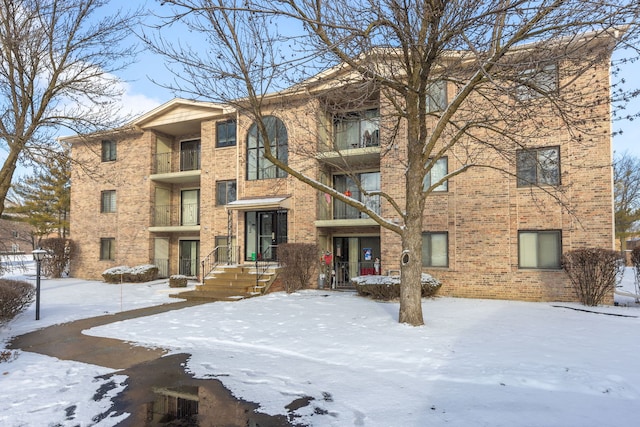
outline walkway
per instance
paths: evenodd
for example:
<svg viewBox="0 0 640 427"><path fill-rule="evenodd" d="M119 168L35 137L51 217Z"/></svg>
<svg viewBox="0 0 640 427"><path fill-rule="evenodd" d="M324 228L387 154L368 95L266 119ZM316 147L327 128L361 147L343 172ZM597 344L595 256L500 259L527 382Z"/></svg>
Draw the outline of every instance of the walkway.
<svg viewBox="0 0 640 427"><path fill-rule="evenodd" d="M130 344L121 340L89 336L81 333L83 330L123 320L148 316L206 303L201 301L180 301L171 303L80 320L48 327L22 335L13 338L7 345L7 349L15 349L47 355L60 359L77 361L101 366L114 369L126 369L143 362L154 360L166 354L165 350L157 348L149 348Z"/></svg>

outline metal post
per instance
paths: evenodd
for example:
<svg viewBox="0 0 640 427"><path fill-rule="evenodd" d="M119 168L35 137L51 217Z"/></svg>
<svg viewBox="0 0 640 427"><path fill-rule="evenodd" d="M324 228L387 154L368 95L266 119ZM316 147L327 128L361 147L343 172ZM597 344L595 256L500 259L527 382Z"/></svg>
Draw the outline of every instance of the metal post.
<svg viewBox="0 0 640 427"><path fill-rule="evenodd" d="M38 258L38 260L36 260L37 265L36 278L36 320L40 320L40 297L41 275L41 262Z"/></svg>
<svg viewBox="0 0 640 427"><path fill-rule="evenodd" d="M41 249L37 249L32 252L33 256L36 263L37 268L36 275L36 320L39 320L40 316L40 299L41 277L41 262L47 252Z"/></svg>

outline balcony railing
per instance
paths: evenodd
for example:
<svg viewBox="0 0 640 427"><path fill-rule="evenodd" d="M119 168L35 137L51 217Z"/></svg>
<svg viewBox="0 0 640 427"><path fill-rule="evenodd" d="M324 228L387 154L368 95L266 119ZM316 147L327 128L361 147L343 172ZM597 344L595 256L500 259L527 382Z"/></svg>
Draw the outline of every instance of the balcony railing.
<svg viewBox="0 0 640 427"><path fill-rule="evenodd" d="M185 171L200 170L200 150L182 150L180 153L180 171Z"/></svg>
<svg viewBox="0 0 640 427"><path fill-rule="evenodd" d="M163 259L155 258L154 260L154 264L158 269L158 278L165 278L169 277L169 260L167 259Z"/></svg>
<svg viewBox="0 0 640 427"><path fill-rule="evenodd" d="M351 278L358 276L375 275L380 275L381 269L380 262L370 261L362 261L346 262L336 261L333 265L333 269L331 275L331 280L329 284L332 288L352 288Z"/></svg>
<svg viewBox="0 0 640 427"><path fill-rule="evenodd" d="M176 226L188 226L199 225L199 204L195 203L191 204L183 204L178 206L168 205L156 205L154 209L153 226L157 227Z"/></svg>
<svg viewBox="0 0 640 427"><path fill-rule="evenodd" d="M191 277L198 277L199 271L199 264L198 260L196 260L189 258L179 258L179 274Z"/></svg>
<svg viewBox="0 0 640 427"><path fill-rule="evenodd" d="M195 150L183 150L179 152L180 161L179 162L179 170L177 166L171 166L174 164L178 164L178 162L172 162L175 154L171 152L165 153L159 153L155 155L154 174L165 174L169 173L191 171L200 169L201 151L193 149Z"/></svg>
<svg viewBox="0 0 640 427"><path fill-rule="evenodd" d="M360 219L369 218L369 215L361 212L357 209L339 200L334 200L333 219ZM363 196L361 201L371 210L380 215L380 198L377 194L376 196Z"/></svg>
<svg viewBox="0 0 640 427"><path fill-rule="evenodd" d="M379 129L372 129L371 131L367 130L363 131L362 133L350 132L344 135L340 135L335 138L334 147L337 150L343 150L359 148L374 147L379 147Z"/></svg>

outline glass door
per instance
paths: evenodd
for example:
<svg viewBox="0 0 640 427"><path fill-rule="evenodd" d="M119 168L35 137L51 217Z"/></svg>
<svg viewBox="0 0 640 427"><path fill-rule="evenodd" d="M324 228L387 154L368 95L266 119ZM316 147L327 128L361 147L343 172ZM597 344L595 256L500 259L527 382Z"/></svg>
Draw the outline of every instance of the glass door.
<svg viewBox="0 0 640 427"><path fill-rule="evenodd" d="M181 225L185 226L198 225L199 223L199 198L200 192L199 188L194 190L183 190L181 193Z"/></svg>
<svg viewBox="0 0 640 427"><path fill-rule="evenodd" d="M246 251L245 256L247 260L277 260L277 245L287 242L287 211L259 211L257 212L247 212L245 217L246 237Z"/></svg>
<svg viewBox="0 0 640 427"><path fill-rule="evenodd" d="M195 240L181 240L179 244L179 253L180 251L179 260L180 260L179 267L179 274L188 276L197 277L199 269L199 241Z"/></svg>

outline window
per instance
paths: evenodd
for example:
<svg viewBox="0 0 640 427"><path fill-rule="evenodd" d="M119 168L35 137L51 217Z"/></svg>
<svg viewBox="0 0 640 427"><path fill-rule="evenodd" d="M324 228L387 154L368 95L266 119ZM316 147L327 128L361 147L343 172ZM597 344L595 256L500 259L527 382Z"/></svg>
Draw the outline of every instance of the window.
<svg viewBox="0 0 640 427"><path fill-rule="evenodd" d="M247 180L253 180L286 177L286 173L277 167L264 157L265 152L263 136L258 131L258 127L255 122L250 128L248 133L247 150ZM287 131L282 121L273 116L267 116L263 119L271 149L272 154L279 160L285 163L288 163L288 140Z"/></svg>
<svg viewBox="0 0 640 427"><path fill-rule="evenodd" d="M115 238L100 238L100 260L115 260Z"/></svg>
<svg viewBox="0 0 640 427"><path fill-rule="evenodd" d="M442 111L446 109L447 105L447 100L446 81L442 80L438 80L430 84L427 91L426 109L427 113L434 112Z"/></svg>
<svg viewBox="0 0 640 427"><path fill-rule="evenodd" d="M236 180L230 180L226 181L216 181L216 205L219 206L225 205L231 202L236 200Z"/></svg>
<svg viewBox="0 0 640 427"><path fill-rule="evenodd" d="M230 120L223 122L218 122L216 125L216 147L220 148L223 147L236 146L236 120Z"/></svg>
<svg viewBox="0 0 640 427"><path fill-rule="evenodd" d="M436 183L448 174L448 157L441 157L435 161L430 171L427 172L423 181L423 191L427 191L432 184ZM444 182L433 189L433 191L448 191L448 181L444 181Z"/></svg>
<svg viewBox="0 0 640 427"><path fill-rule="evenodd" d="M518 75L518 85L516 89L516 98L523 101L544 97L548 93L555 93L557 90L558 79L556 65L550 64L545 66L534 68L530 68L523 71Z"/></svg>
<svg viewBox="0 0 640 427"><path fill-rule="evenodd" d="M334 124L335 148L339 150L363 147L375 146L379 145L379 109L371 109L366 111L352 112L334 116Z"/></svg>
<svg viewBox="0 0 640 427"><path fill-rule="evenodd" d="M101 191L101 213L116 213L116 191L114 190Z"/></svg>
<svg viewBox="0 0 640 427"><path fill-rule="evenodd" d="M422 235L422 267L448 267L448 233L444 232L424 232Z"/></svg>
<svg viewBox="0 0 640 427"><path fill-rule="evenodd" d="M520 231L518 237L519 268L528 269L526 268L537 269L559 269L561 266L561 231Z"/></svg>
<svg viewBox="0 0 640 427"><path fill-rule="evenodd" d="M12 231L12 237L14 238L18 238L19 236L19 232L17 231Z"/></svg>
<svg viewBox="0 0 640 427"><path fill-rule="evenodd" d="M102 140L102 162L116 161L116 142L113 140Z"/></svg>
<svg viewBox="0 0 640 427"><path fill-rule="evenodd" d="M559 147L547 147L527 150L518 150L516 154L517 180L517 187L536 185L560 185L560 152Z"/></svg>
<svg viewBox="0 0 640 427"><path fill-rule="evenodd" d="M349 175L336 175L334 178L334 188L342 193L354 199L363 202L371 211L380 214L380 195L366 195L362 193L354 180ZM370 218L367 214L359 212L356 208L352 207L341 201L335 199L334 204L334 219L349 219ZM359 181L363 190L369 193L371 192L380 191L380 172L356 173L355 178Z"/></svg>

